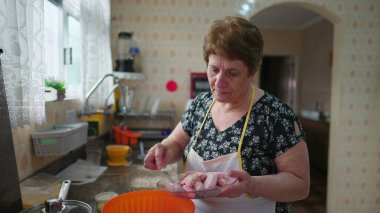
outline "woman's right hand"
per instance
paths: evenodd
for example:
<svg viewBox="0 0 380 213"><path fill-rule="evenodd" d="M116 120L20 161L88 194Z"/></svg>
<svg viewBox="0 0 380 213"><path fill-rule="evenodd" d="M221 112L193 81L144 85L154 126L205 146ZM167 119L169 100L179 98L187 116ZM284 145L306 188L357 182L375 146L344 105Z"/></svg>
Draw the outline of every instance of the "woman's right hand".
<svg viewBox="0 0 380 213"><path fill-rule="evenodd" d="M151 148L150 148L144 160L144 167L148 169L154 170L158 170L162 169L166 167L168 163L168 148L164 145L160 143L158 143Z"/></svg>
<svg viewBox="0 0 380 213"><path fill-rule="evenodd" d="M169 164L173 163L181 159L184 150L190 138L187 134L182 128L180 121L171 134L160 143L155 144L152 148L150 148L144 160L144 164L145 168L153 170L160 170L164 168Z"/></svg>

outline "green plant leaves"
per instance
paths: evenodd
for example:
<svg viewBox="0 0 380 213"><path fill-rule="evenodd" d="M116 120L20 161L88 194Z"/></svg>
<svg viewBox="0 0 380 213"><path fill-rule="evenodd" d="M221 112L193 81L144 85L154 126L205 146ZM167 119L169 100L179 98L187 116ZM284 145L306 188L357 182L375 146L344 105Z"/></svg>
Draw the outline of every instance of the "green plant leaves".
<svg viewBox="0 0 380 213"><path fill-rule="evenodd" d="M66 89L66 83L64 81L60 81L53 78L48 78L50 79L45 79L45 85L46 87L50 87L56 89L58 92L65 93Z"/></svg>

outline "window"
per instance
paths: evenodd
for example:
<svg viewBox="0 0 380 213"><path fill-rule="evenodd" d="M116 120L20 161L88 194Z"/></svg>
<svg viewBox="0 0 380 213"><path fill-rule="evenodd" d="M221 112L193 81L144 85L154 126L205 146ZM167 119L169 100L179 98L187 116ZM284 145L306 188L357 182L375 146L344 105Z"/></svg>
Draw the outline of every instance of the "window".
<svg viewBox="0 0 380 213"><path fill-rule="evenodd" d="M66 4L62 4L62 0L45 0L44 5L45 37L45 77L47 78L52 77L56 79L65 81L68 87L66 91L66 97L74 97L78 98L82 83L81 60L81 39L80 20L77 13L72 12L74 8L79 8L78 1L72 1L64 0ZM64 7L61 5L69 5L71 8Z"/></svg>
<svg viewBox="0 0 380 213"><path fill-rule="evenodd" d="M71 50L70 56L70 60L65 62L65 70L66 82L68 83L69 87L67 92L69 96L77 95L80 90L82 84L81 61L81 35L80 24L79 20L68 14L66 15L67 27L67 46L70 47L64 50Z"/></svg>
<svg viewBox="0 0 380 213"><path fill-rule="evenodd" d="M62 16L63 18L63 12L61 8L55 5L49 1L44 1L44 16L45 50L45 76L50 77L59 78L63 73L63 54L61 51L63 48L63 35L62 31L63 27Z"/></svg>

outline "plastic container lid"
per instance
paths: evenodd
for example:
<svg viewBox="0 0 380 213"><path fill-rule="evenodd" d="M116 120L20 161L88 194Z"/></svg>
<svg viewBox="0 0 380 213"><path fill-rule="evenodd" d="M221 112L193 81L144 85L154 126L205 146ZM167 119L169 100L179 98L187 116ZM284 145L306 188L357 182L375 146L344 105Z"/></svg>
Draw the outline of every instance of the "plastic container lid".
<svg viewBox="0 0 380 213"><path fill-rule="evenodd" d="M104 192L100 193L95 196L95 200L97 204L98 211L101 211L105 203L111 199L118 196L118 194L114 192Z"/></svg>
<svg viewBox="0 0 380 213"><path fill-rule="evenodd" d="M101 193L100 193L95 196L95 200L98 202L102 202L107 201L117 196L118 196L118 194L114 192L103 192Z"/></svg>

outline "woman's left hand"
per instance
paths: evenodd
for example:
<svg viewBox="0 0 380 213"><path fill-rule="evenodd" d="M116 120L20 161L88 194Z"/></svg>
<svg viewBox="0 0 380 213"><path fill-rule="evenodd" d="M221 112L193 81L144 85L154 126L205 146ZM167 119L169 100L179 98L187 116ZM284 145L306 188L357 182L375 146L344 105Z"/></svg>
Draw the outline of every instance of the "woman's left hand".
<svg viewBox="0 0 380 213"><path fill-rule="evenodd" d="M254 183L254 179L250 175L249 173L243 170L232 170L228 172L229 177L237 178L238 181L233 184L232 186L228 187L222 191L219 195L219 196L224 197L232 197L230 198L238 197L243 194L246 193L250 192L250 190L252 187Z"/></svg>

